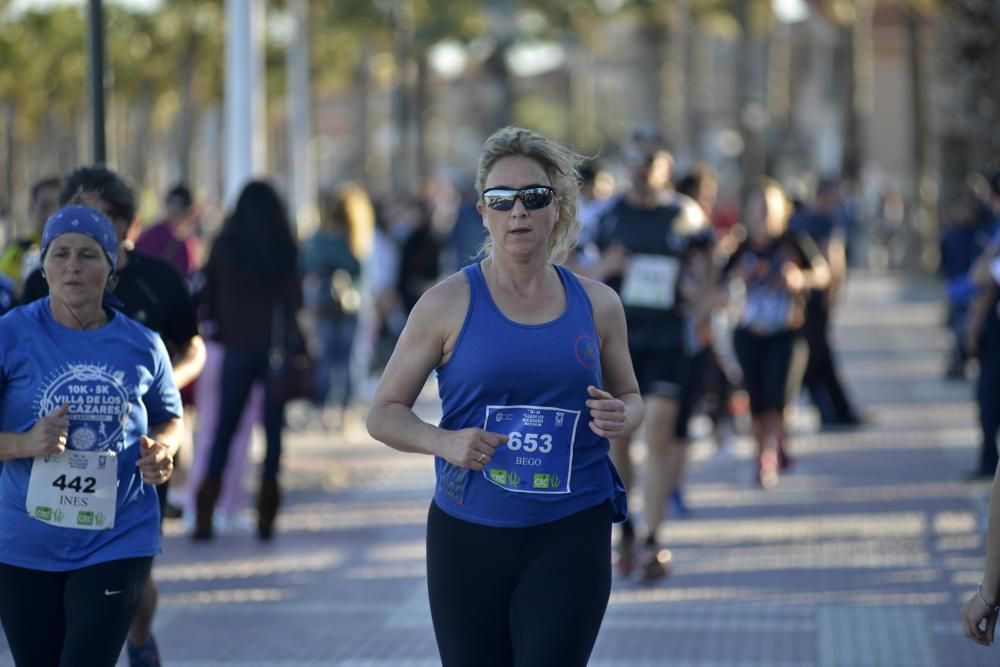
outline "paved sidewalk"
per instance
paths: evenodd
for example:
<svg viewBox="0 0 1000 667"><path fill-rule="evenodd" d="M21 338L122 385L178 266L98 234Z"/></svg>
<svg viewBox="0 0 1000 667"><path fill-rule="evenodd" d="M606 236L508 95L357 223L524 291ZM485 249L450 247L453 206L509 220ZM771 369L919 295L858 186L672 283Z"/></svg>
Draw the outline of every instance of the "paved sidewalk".
<svg viewBox="0 0 1000 667"><path fill-rule="evenodd" d="M731 459L717 458L708 442L695 444L687 495L693 516L673 522L664 536L674 555L674 577L653 586L617 580L591 665L595 667L950 667L1000 664L1000 648L982 649L961 636L957 611L981 572L984 546L980 531L987 487L958 482L976 461L976 431L968 384L941 381L946 339L934 288L860 273L850 284L848 303L840 315L836 339L852 393L873 421L870 427L856 432L816 433L811 409L803 409L796 420L795 471L770 493L753 487L749 441L739 442ZM431 459L396 453L357 434L352 438L301 432L290 436L285 479L289 489L275 544L261 546L249 535L225 536L208 545L190 543L174 521L156 570L162 597L156 632L167 667L434 667L438 664L425 593L423 527L433 479ZM0 667L11 664L0 638Z"/></svg>

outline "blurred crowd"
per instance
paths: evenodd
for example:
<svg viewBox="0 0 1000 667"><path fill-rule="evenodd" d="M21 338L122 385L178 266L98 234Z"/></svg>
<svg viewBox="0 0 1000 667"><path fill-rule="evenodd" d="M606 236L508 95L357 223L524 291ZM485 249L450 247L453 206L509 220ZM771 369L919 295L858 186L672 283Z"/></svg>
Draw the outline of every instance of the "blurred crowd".
<svg viewBox="0 0 1000 667"><path fill-rule="evenodd" d="M255 532L260 540L272 540L283 495L280 480L283 432L291 429L361 437L373 392L411 312L426 291L442 279L489 255L489 235L483 221L484 199L473 178L432 177L420 191L374 196L357 183L341 183L321 193L317 229L299 234L279 190L265 179L248 182L212 234L205 233L211 208L189 184L177 183L163 195L159 214L145 225L137 213L136 194L122 177L101 165L38 181L31 188L28 216L34 234L9 242L0 255L0 312L46 297L49 287L40 265L43 228L65 202L80 202L105 214L115 223L121 255L111 288L121 310L159 334L170 356L188 427L172 483L159 486L161 517L180 518L192 539L208 541L220 533ZM831 177L787 189L771 178L736 188L705 163L678 169L660 133L646 126L625 137L618 155L584 162L578 172L578 240L563 264L584 279L605 283L617 292L624 307L631 360L645 406L645 457L634 456L631 434L610 439L610 456L635 504L617 534L615 563L620 575L652 581L669 575L672 557L661 541L668 518L688 515L683 485L691 441L704 438L713 444L718 458L730 458L737 435L754 443L748 478L765 491L795 469L790 418L808 397L821 429L857 429L867 422L843 384L830 332L843 297L848 272L886 229L902 226L906 211L889 193L875 223L862 223L851 189ZM969 478L994 477L1000 414L992 398L1000 373L1000 173L968 178L966 196L948 211L940 243L940 269L946 281L947 323L953 338L944 373L953 380L974 378L982 435L979 460ZM129 638L130 664L143 664L139 654L158 654L150 629L157 596L150 580ZM264 436L259 472L250 475L251 444L258 425ZM254 514L247 511L250 476L259 479ZM530 186L512 192L520 198L536 192ZM550 203L526 201L534 209Z"/></svg>
<svg viewBox="0 0 1000 667"><path fill-rule="evenodd" d="M205 238L205 205L189 184L177 184L164 194L161 214L150 224L133 224L125 242L134 252L172 266L187 285L208 359L199 379L184 391L194 432L166 512L185 516L190 531L205 537L250 523L243 516L248 447L255 424L262 424L270 442L284 428L359 432L371 390L415 302L439 279L480 258L486 235L471 174L467 179L433 177L421 191L376 198L355 183L343 183L321 193L318 230L299 240L278 192L267 182L250 183L214 238ZM840 380L828 333L846 278L848 252L857 226L850 199L835 179L821 180L810 193L798 183L793 198L772 180L721 201L719 192L731 192L708 165L696 164L679 174L658 132L642 127L624 141L619 158L590 161L581 168L579 214L583 231L568 265L580 274L631 291L628 264L644 250L622 244L615 231L618 218L646 209L669 224L680 268L676 277L679 353L686 358L671 422L679 442L687 441L687 422L702 415L723 455L737 431L752 432L758 442L757 482L768 488L792 465L782 416L805 386L825 428L853 427L862 423ZM34 297L24 288L38 267L39 233L56 206L63 181L55 177L38 181L31 190L29 215L36 234L9 242L0 259L3 309ZM275 412L265 394L276 383L267 370L287 362L274 360L275 325L301 341L280 353L305 358L303 373L282 389L292 408ZM985 223L963 221L944 243L948 277L969 268L969 239L987 235ZM674 464L667 482L675 511L684 512L682 462ZM969 309L968 290L954 287L953 323ZM240 349L266 353L257 360L233 361ZM616 455L617 467L629 470L627 449ZM956 345L956 364L968 357L968 346ZM275 282L287 285L264 298L261 291ZM806 285L801 276L814 274L822 279ZM275 315L275 307L296 316Z"/></svg>

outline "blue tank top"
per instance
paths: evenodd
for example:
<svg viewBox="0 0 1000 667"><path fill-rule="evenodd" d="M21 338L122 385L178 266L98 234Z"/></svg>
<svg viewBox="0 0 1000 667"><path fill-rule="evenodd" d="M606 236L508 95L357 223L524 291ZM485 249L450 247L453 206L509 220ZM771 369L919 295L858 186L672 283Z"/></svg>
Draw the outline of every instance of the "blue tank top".
<svg viewBox="0 0 1000 667"><path fill-rule="evenodd" d="M508 435L508 442L500 446L490 464L481 473L461 468L437 457L435 502L443 511L463 520L496 527L525 527L551 522L606 501L612 502L616 522L626 518L625 488L608 456L610 442L590 431L587 385L601 386L600 349L590 300L576 276L561 266L555 266L567 296L566 310L558 318L543 324L520 324L507 319L492 300L479 263L463 268L470 287L470 304L451 359L437 370L443 413L440 427L450 430L475 427Z"/></svg>

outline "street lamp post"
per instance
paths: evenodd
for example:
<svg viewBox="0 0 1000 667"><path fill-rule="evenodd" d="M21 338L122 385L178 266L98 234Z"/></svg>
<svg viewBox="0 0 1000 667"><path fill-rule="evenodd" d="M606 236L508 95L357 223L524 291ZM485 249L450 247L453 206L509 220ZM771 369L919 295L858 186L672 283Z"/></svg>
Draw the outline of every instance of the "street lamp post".
<svg viewBox="0 0 1000 667"><path fill-rule="evenodd" d="M294 26L291 40L288 45L287 65L288 83L287 103L289 122L288 126L290 151L289 170L290 181L289 200L292 221L300 235L316 225L316 178L310 146L312 134L309 45L309 9L307 0L289 0L287 6Z"/></svg>
<svg viewBox="0 0 1000 667"><path fill-rule="evenodd" d="M89 0L89 66L93 161L97 164L106 162L105 117L104 98L104 32L102 0Z"/></svg>
<svg viewBox="0 0 1000 667"><path fill-rule="evenodd" d="M262 0L227 0L226 4L225 145L226 160L225 175L225 203L227 208L233 206L240 192L250 178L266 170L266 136L264 130L264 89L261 77L263 70L263 32L266 6Z"/></svg>

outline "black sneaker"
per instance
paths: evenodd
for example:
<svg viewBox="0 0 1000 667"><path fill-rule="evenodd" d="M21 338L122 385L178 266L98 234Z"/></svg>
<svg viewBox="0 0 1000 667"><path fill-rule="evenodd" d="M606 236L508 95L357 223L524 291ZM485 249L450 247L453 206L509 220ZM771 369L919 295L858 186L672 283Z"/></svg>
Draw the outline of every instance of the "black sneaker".
<svg viewBox="0 0 1000 667"><path fill-rule="evenodd" d="M670 567L672 559L672 553L667 549L661 548L655 544L648 544L644 547L641 565L640 576L643 581L649 582L667 578L670 574Z"/></svg>
<svg viewBox="0 0 1000 667"><path fill-rule="evenodd" d="M868 421L865 417L855 414L845 416L821 422L821 431L830 432L836 432L861 428L867 425Z"/></svg>

